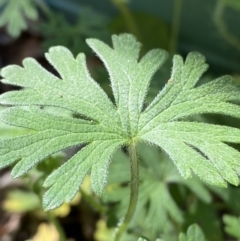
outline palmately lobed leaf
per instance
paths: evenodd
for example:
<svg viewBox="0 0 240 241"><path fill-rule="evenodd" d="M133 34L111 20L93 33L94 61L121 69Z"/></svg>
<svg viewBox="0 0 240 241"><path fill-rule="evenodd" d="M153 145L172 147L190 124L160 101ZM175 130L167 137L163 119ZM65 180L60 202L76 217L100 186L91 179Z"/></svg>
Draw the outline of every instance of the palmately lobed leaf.
<svg viewBox="0 0 240 241"><path fill-rule="evenodd" d="M175 164L183 177L188 178L194 173L204 181L211 184L225 186L227 182L238 185L239 181L239 165L240 153L227 143L240 143L240 130L236 128L188 121L187 118L199 114L210 113L227 115L240 118L240 108L236 103L240 100L239 89L231 83L231 78L227 76L216 79L209 83L198 86L197 82L207 68L204 57L198 53L190 53L184 62L180 56L176 55L173 59L172 73L168 82L148 107L144 109L145 99L151 78L167 57L167 53L163 50L152 50L140 59L139 55L141 46L132 35L127 34L112 37L113 48L96 39L88 39L87 43L104 63L109 74L114 98L114 104L99 85L91 76L87 68L85 55L81 53L75 58L69 50L60 46L50 48L45 57L58 73L58 77L49 72L33 59L29 57L23 61L23 67L12 65L2 69L1 74L3 78L1 82L21 87L21 91L10 91L0 96L0 104L12 106L0 112L0 119L7 124L26 128L33 131L25 135L0 140L0 169L16 163L12 173L14 177L20 176L50 155L57 152L73 146L81 146L81 150L46 179L44 185L49 188L44 197L44 204L45 210L55 208L65 201L70 201L76 193L85 175L91 171L92 188L97 194L101 194L105 186L108 167L111 157L116 150L124 146L135 144L140 141L158 145L168 154ZM61 108L71 111L72 116L62 116L40 108L47 106Z"/></svg>

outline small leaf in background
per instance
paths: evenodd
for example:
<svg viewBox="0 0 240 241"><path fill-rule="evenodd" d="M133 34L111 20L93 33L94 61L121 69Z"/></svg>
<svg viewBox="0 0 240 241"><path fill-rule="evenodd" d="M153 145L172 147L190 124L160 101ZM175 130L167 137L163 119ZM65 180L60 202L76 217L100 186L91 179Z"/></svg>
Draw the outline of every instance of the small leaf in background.
<svg viewBox="0 0 240 241"><path fill-rule="evenodd" d="M201 229L197 224L192 224L194 225L191 225L188 229L186 234L181 233L179 236L179 241L206 241L204 234Z"/></svg>
<svg viewBox="0 0 240 241"><path fill-rule="evenodd" d="M70 22L65 16L60 13L52 12L48 15L48 21L40 25L40 31L44 37L43 46L44 51L47 51L51 46L61 45L67 47L75 55L82 51L88 55L93 53L88 47L85 41L86 38L98 38L106 41L110 39L110 35L106 29L106 26L108 21L105 15L100 14L90 8L81 8L79 15L75 22Z"/></svg>
<svg viewBox="0 0 240 241"><path fill-rule="evenodd" d="M237 217L230 215L225 215L224 214L223 219L225 226L224 230L230 235L239 240L240 240L240 218L238 217Z"/></svg>
<svg viewBox="0 0 240 241"><path fill-rule="evenodd" d="M31 240L32 241L59 241L60 239L59 233L58 232L55 227L52 224L42 223L40 224L39 225L36 234L34 236Z"/></svg>
<svg viewBox="0 0 240 241"><path fill-rule="evenodd" d="M18 37L22 31L27 29L27 19L34 20L38 19L38 12L34 3L34 1L30 0L0 0L0 27L5 26L6 26L7 32L13 37Z"/></svg>
<svg viewBox="0 0 240 241"><path fill-rule="evenodd" d="M143 143L139 143L137 149L140 161L140 176L139 199L136 213L131 225L133 227L147 228L150 236L154 238L159 232L163 232L165 235L173 232L173 229L167 226L173 219L175 223L180 224L183 222L183 213L178 204L169 191L170 185L175 184L182 185L192 191L196 196L198 198L204 202L209 203L211 202L211 196L208 190L198 179L194 178L186 180L181 177L173 163L169 159L160 149L154 146L149 146ZM130 178L129 168L126 168L130 162L128 157L123 151L118 151L113 157L113 161L110 165L107 189L103 198L104 202L116 203L120 203L117 207L117 212L113 213L119 217L118 218L122 217L127 207L129 194L128 185ZM184 199L188 199L185 195ZM121 198L124 196L128 198Z"/></svg>
<svg viewBox="0 0 240 241"><path fill-rule="evenodd" d="M22 213L35 210L41 207L40 199L39 198L36 194L29 192L17 190L11 190L13 191L9 191L6 198L3 202L3 209L8 212Z"/></svg>

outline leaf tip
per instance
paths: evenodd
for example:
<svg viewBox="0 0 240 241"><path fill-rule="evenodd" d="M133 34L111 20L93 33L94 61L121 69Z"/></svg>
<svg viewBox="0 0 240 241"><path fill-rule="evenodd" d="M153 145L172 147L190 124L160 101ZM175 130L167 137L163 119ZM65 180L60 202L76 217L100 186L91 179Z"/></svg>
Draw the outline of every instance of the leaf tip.
<svg viewBox="0 0 240 241"><path fill-rule="evenodd" d="M49 189L43 196L42 203L43 208L44 212L56 209L57 208L63 204L63 201L58 199L52 198L50 194L50 196L48 195L50 191Z"/></svg>

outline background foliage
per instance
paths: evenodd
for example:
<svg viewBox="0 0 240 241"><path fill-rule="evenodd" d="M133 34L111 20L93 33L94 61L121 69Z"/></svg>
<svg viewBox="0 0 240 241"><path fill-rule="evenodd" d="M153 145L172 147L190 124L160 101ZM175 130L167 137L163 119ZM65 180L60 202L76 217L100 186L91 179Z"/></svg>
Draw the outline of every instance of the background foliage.
<svg viewBox="0 0 240 241"><path fill-rule="evenodd" d="M175 166L169 161L169 157L155 147L141 144L138 149L140 160L140 173L141 179L139 203L136 215L131 224L128 231L123 240L141 240L187 241L198 240L220 241L231 240L240 240L239 227L240 204L239 206L240 188L230 185L225 189L206 185L197 178L185 180L180 176ZM43 52L35 57L42 61L42 53L52 46L63 45L67 47L76 55L80 52L85 52L87 56L87 64L92 75L100 84L112 99L107 73L99 59L86 47L85 38L99 38L110 44L110 34L128 32L135 34L143 44L142 55L152 48L161 47L173 54L180 49L177 43L178 36L185 39L181 32L181 27L170 23L147 12L134 12L125 1L115 1L107 3L120 11L113 17L88 9L79 12L77 19L53 8L47 2L26 0L22 1L6 0L0 2L0 25L6 27L1 32L8 33L12 38L9 43L17 41L27 33L40 39L41 45L37 47ZM12 184L11 188L0 186L2 190L0 197L3 208L2 213L11 213L11 215L20 215L23 221L25 215L33 216L32 228L20 226L15 233L1 231L5 236L10 235L12 239L26 240L31 237L34 241L42 238L43 230L52 234L51 241L56 240L61 236L63 240L73 236L68 230L65 221L72 216L71 210L78 210L85 218L85 223L88 222L83 210L87 210L86 206L94 212L89 215L94 217L93 229L90 236L85 235L77 240L96 240L103 241L112 240L114 228L126 211L127 198L122 197L129 197L129 174L128 157L125 149L116 153L110 166L108 181L105 195L100 198L96 196L91 192L88 175L75 201L69 205L65 204L54 212L43 214L41 206L41 199L45 191L42 187L45 178L69 157L78 150L74 148L65 152L53 157L38 165L17 184ZM213 8L211 10L212 19L210 25L217 29L219 36L215 36L217 44L226 43L234 49L239 57L239 37L228 21L234 14L239 12L239 1L224 0L212 1ZM171 66L171 61L165 63L153 78L146 103L150 103L169 78ZM239 127L239 121L234 118L205 114L189 117L191 121L205 121L211 123ZM21 134L30 134L24 129L11 127L1 123L0 135L4 138ZM218 68L213 68L204 75L199 85L206 83L217 77L220 69L217 61L212 64ZM184 10L184 5L179 9L180 15L175 11L172 23L181 23L181 10L183 16ZM235 75L237 84L239 71L224 65L226 72ZM54 113L65 117L70 115L58 109L48 109L49 114ZM1 171L1 184L8 170ZM48 69L56 74L45 62L40 62ZM20 237L21 232L28 232L27 236ZM239 150L239 145L232 145L235 149ZM238 179L234 177L233 184L237 183ZM3 65L6 59L2 57L1 62ZM186 55L187 51L180 53ZM239 61L233 64L239 65ZM5 64L14 63L10 61ZM230 155L225 151L226 156ZM20 45L18 49L23 49Z"/></svg>

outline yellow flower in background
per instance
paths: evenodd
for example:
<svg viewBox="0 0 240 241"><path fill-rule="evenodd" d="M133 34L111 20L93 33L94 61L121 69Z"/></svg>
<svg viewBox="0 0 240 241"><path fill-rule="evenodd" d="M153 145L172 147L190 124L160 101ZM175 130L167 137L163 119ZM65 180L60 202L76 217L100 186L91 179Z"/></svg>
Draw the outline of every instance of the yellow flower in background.
<svg viewBox="0 0 240 241"><path fill-rule="evenodd" d="M32 241L59 241L60 236L59 235L58 231L56 229L52 224L42 223L38 226L37 232L31 240Z"/></svg>

